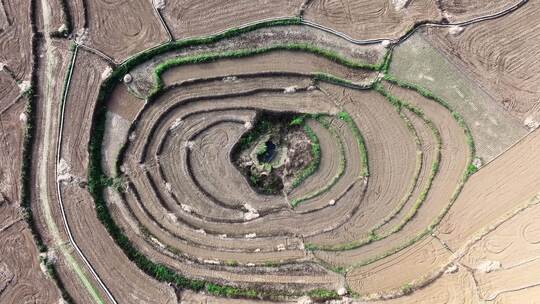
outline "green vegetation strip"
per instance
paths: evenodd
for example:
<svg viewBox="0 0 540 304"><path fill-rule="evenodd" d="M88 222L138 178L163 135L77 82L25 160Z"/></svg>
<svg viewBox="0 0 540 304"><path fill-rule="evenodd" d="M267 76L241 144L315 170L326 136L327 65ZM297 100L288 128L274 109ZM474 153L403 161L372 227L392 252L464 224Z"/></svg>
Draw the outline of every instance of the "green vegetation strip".
<svg viewBox="0 0 540 304"><path fill-rule="evenodd" d="M341 157L337 173L325 186L313 192L307 194L299 198L292 199L290 202L291 206L294 208L300 203L320 195L326 192L336 184L338 180L342 177L345 171L346 163L345 150L343 142L340 137L335 130L331 127L330 122L325 118L327 116L317 115L313 117L335 137L338 143Z"/></svg>
<svg viewBox="0 0 540 304"><path fill-rule="evenodd" d="M110 95L114 87L122 77L134 67L158 55L183 48L193 46L213 43L261 28L273 26L296 25L301 23L300 18L292 18L260 23L242 28L232 29L217 35L172 42L140 53L132 57L116 68L101 87L93 119L92 135L89 147L90 160L88 178L89 182L88 188L94 199L98 218L106 228L111 236L128 257L132 261L141 269L158 280L168 282L179 288L186 288L196 291L204 290L213 295L231 297L262 298L272 298L284 294L264 292L251 289L244 289L231 286L214 284L206 281L186 278L167 266L153 262L135 248L133 244L116 224L109 212L103 193L106 186L104 182L105 178L101 167L101 149L105 126L105 117L106 109L104 105L105 98ZM334 52L321 49L309 44L283 44L264 48L239 50L216 53L210 53L170 59L157 66L155 73L157 86L152 93L157 93L163 86L160 76L165 70L174 66L186 64L208 62L223 58L243 57L276 50L286 50L310 52L327 58L345 66L380 71L387 71L390 63L391 53L387 53L382 63L375 65L358 63L344 58ZM353 266L356 267L370 263L394 253L412 244L431 232L434 227L438 224L451 205L450 204L428 229L406 243L381 255L357 264ZM362 154L363 169L361 175L368 176L367 155L360 132L348 114L340 113L339 117L352 127ZM441 100L411 84L399 82L387 74L383 79L413 90L444 105ZM351 85L349 81L323 73L318 73L313 78L343 85ZM472 156L474 153L474 145L468 129L459 114L452 112L453 116L464 129L467 135ZM309 292L309 295L325 299L336 298L335 292L320 289ZM468 175L466 174L452 198L452 203L457 196Z"/></svg>
<svg viewBox="0 0 540 304"><path fill-rule="evenodd" d="M431 120L426 118L424 114L417 108L409 104L402 101L388 93L380 84L375 86L375 90L383 95L389 102L395 106L397 110L402 116L402 108L405 108L413 113L423 120L425 124L429 126L437 142L435 159L433 160L430 174L421 192L417 198L414 204L409 211L400 222L389 231L381 235L377 234L376 231L381 225L375 226L365 238L342 244L326 246L321 246L314 244L310 244L306 247L312 250L335 251L342 251L356 249L376 241L384 239L395 233L401 231L410 220L415 216L425 200L431 188L434 179L438 172L440 163L441 155L442 140L439 132ZM407 200L400 202L401 207L397 210L398 213L413 193L418 175L415 175L413 186L406 196ZM412 124L409 128L413 128ZM388 221L393 217L389 217Z"/></svg>
<svg viewBox="0 0 540 304"><path fill-rule="evenodd" d="M155 86L151 94L152 95L163 89L164 85L161 76L165 71L171 68L189 64L195 64L213 62L221 59L238 58L248 57L281 50L302 52L311 53L317 55L335 62L346 67L358 69L377 70L381 67L376 65L361 63L346 58L333 51L323 49L311 44L305 43L288 43L286 44L278 44L266 47L233 50L220 52L211 52L187 56L168 59L157 65L154 71L154 76ZM341 84L355 85L354 83L323 73L319 73L314 76L321 80L325 80L331 82Z"/></svg>
<svg viewBox="0 0 540 304"><path fill-rule="evenodd" d="M309 164L302 170L296 174L294 178L292 183L292 187L295 188L300 185L303 181L316 172L319 167L321 159L321 150L319 141L317 136L314 132L304 120L302 120L303 127L311 142L311 154L312 158Z"/></svg>
<svg viewBox="0 0 540 304"><path fill-rule="evenodd" d="M265 22L240 29L233 29L217 35L174 42L143 52L129 59L121 65L114 69L110 76L105 80L100 89L93 118L92 134L89 147L88 189L92 196L96 205L97 216L113 239L131 261L135 263L144 272L160 281L168 282L179 288L185 288L197 291L205 291L212 295L228 297L257 298L264 298L273 299L283 296L298 295L290 291L284 292L271 292L240 288L232 286L216 284L207 281L187 278L165 265L153 262L137 249L114 221L110 213L106 202L104 198L103 193L109 179L104 175L101 165L101 149L105 128L106 113L105 100L111 94L114 87L128 71L137 65L166 52L180 49L186 47L213 43L223 39L235 36L264 27L284 25L300 24L300 19L295 18L291 19ZM239 51L191 56L189 61L184 58L173 59L159 69L156 74L162 73L165 69L179 64L198 63L219 58L225 58L224 55L235 56L249 55L249 50ZM336 55L328 51L321 51L309 45L287 46L305 51L313 50L318 54L331 57ZM335 292L321 289L312 291L313 295L319 296L323 299L327 298L335 298ZM371 66L358 64L358 67L368 68ZM349 62L339 59L342 57L336 57L337 62Z"/></svg>
<svg viewBox="0 0 540 304"><path fill-rule="evenodd" d="M345 122L352 131L357 143L360 154L361 164L362 167L360 175L361 177L365 177L369 176L369 168L367 150L365 146L365 142L363 137L358 127L354 121L351 117L348 112L344 111L340 111L337 115L339 119Z"/></svg>
<svg viewBox="0 0 540 304"><path fill-rule="evenodd" d="M450 111L453 117L458 123L460 127L464 130L467 142L469 149L471 160L474 156L476 151L474 141L470 130L462 116L456 111L444 100L425 88L414 84L399 80L394 77L390 75L386 75L382 78L390 83L391 83L399 86L403 88L412 90L418 93L426 98L438 103Z"/></svg>
<svg viewBox="0 0 540 304"><path fill-rule="evenodd" d="M69 304L74 303L75 303L73 299L69 293L67 291L60 278L56 268L54 264L54 262L47 260L49 259L46 256L40 257L40 263L44 263L42 264L45 265L48 274L52 280L56 282L59 289L61 293L61 296L64 301L63 303Z"/></svg>
<svg viewBox="0 0 540 304"><path fill-rule="evenodd" d="M35 99L33 88L30 88L29 90L23 93L27 100L24 112L26 119L26 123L23 136L22 147L22 155L20 179L20 205L24 215L24 218L28 224L38 249L41 252L46 252L47 248L42 239L35 223L31 206L31 175L32 153L34 141L35 121L35 113L34 109Z"/></svg>
<svg viewBox="0 0 540 304"><path fill-rule="evenodd" d="M412 245L426 236L431 235L455 202L461 191L469 176L469 171L467 166L460 181L451 197L449 202L446 206L427 228L404 243L389 250L381 254L352 265L348 267L347 271L356 268L364 266L385 258L402 250ZM407 89L411 89L417 92L423 96L440 104L450 111L453 117L464 131L466 136L470 154L469 157L468 164L470 165L475 152L473 139L468 127L464 121L458 113L452 110L448 103L433 94L426 89L406 82L400 81L389 75L385 75L384 79L391 83L395 84Z"/></svg>
<svg viewBox="0 0 540 304"><path fill-rule="evenodd" d="M417 148L416 162L415 169L415 174L406 194L402 198L399 203L393 211L380 222L370 230L375 232L396 217L398 213L402 211L406 204L410 199L417 185L421 170L424 165L423 161L423 157L422 144L415 129L413 125L407 116L402 111L398 111L401 117L406 123L407 127L411 133L414 137Z"/></svg>

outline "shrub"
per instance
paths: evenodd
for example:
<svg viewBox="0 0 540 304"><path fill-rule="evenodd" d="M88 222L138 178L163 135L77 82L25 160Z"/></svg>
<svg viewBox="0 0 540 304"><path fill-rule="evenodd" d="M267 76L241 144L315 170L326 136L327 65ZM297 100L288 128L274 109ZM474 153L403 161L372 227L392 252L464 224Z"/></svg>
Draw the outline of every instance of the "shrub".
<svg viewBox="0 0 540 304"><path fill-rule="evenodd" d="M313 301L319 302L331 300L340 298L339 297L339 296L335 291L323 289L316 289L309 292L308 291L308 295L313 299Z"/></svg>

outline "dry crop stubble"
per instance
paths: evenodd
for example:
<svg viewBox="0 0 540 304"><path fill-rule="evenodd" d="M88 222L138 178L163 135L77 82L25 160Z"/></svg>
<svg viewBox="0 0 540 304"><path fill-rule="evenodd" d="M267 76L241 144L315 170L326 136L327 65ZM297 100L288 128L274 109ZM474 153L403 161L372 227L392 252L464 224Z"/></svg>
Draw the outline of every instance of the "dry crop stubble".
<svg viewBox="0 0 540 304"><path fill-rule="evenodd" d="M38 61L36 91L35 144L32 149L31 194L36 226L51 249L49 259L64 287L78 302L104 301L110 291L119 302L172 303L180 301L228 302L182 289L228 297L289 300L307 295L320 300L334 299L344 292L402 297L395 302L475 302L480 298L497 301L521 298L526 288L534 295L536 283L528 270L537 266L535 208L529 207L475 243L467 241L517 205L539 193L534 154L527 149L538 144L536 131L472 176L459 198L475 153L471 135L462 116L431 92L388 76L389 59L395 45L384 43L365 45L301 22L314 21L358 39L380 38L394 40L426 23L475 17L509 7L510 1L495 3L422 0L402 1L355 1L313 0L196 2L84 0L70 1L65 11L61 0L39 5L36 36L31 35L32 2L0 4L0 50L0 65L0 96L1 139L13 146L21 146L21 137L5 129L21 131L23 104L19 93L29 80L31 61L27 49L36 41ZM536 63L532 30L522 30L522 19L535 16L537 5L524 6L530 10L519 10L500 20L475 24L464 30L452 27L446 36L433 28L422 32L462 74L478 80L477 86L503 105L490 110L505 110L532 130L539 112L534 75ZM234 164L234 149L261 124L264 112L294 121L311 151L309 161L317 160L315 171L303 170L296 189L271 196L260 193ZM9 278L0 283L0 302L21 297L26 301L55 300L59 297L30 254L5 267L6 261L28 248L30 235L14 202L21 194L16 186L20 165L16 150L0 154L7 164L0 166L0 192L7 202L0 202L5 225L0 226L0 236L10 247L0 250L0 277ZM523 47L512 49L505 38L493 45L494 28L511 38L524 40ZM67 39L47 34L65 23L76 33ZM249 139L250 158L259 157L260 133ZM284 16L301 16L221 31L257 20ZM457 259L450 250L461 250L470 249ZM80 44L68 48L67 43L73 38ZM191 39L186 37L221 34Z"/></svg>
<svg viewBox="0 0 540 304"><path fill-rule="evenodd" d="M204 1L182 0L167 3L161 11L165 21L170 28L175 39L213 34L224 29L236 27L261 20L283 17L292 17L296 15L303 1L304 0L278 0L274 1L260 0L251 1L243 0L212 0Z"/></svg>
<svg viewBox="0 0 540 304"><path fill-rule="evenodd" d="M495 102L493 106L497 107L497 111L501 111L519 119L524 128L529 127L540 120L538 112L538 96L539 92L537 86L539 65L536 41L540 8L539 2L531 1L518 10L500 19L483 22L467 27L460 35L452 35L441 29L432 29L426 36L431 43L444 54L449 61L455 64L492 96ZM522 22L529 19L531 22Z"/></svg>
<svg viewBox="0 0 540 304"><path fill-rule="evenodd" d="M152 8L152 1L116 1L96 0L86 2L86 14L88 14L88 29L85 35L87 39L83 39L83 43L99 50L119 62L138 52L159 44L167 40L167 36Z"/></svg>
<svg viewBox="0 0 540 304"><path fill-rule="evenodd" d="M382 0L371 1L369 0L355 1L321 0L313 0L309 4L303 16L306 20L315 22L332 29L342 32L355 39L397 39L405 34L417 23L428 21L436 22L442 20L434 0L420 0L404 1ZM404 2L405 6L399 5Z"/></svg>
<svg viewBox="0 0 540 304"><path fill-rule="evenodd" d="M443 14L451 23L460 22L483 16L497 13L513 6L523 1L520 0L506 0L500 1L478 0L440 0L440 8L443 12Z"/></svg>

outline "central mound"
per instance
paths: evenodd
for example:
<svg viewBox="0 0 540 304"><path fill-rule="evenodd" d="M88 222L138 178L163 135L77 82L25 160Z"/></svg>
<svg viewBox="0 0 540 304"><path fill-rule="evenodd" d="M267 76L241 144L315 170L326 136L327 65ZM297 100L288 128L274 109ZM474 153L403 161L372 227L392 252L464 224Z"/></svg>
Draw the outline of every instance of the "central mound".
<svg viewBox="0 0 540 304"><path fill-rule="evenodd" d="M304 122L304 117L293 113L279 113L264 111L258 114L255 125L241 137L232 154L233 161L237 167L247 179L251 186L258 192L264 194L277 194L283 191L288 193L293 188L301 183L300 176L311 167L317 166L320 155L316 138L311 130ZM312 135L310 139L308 132Z"/></svg>

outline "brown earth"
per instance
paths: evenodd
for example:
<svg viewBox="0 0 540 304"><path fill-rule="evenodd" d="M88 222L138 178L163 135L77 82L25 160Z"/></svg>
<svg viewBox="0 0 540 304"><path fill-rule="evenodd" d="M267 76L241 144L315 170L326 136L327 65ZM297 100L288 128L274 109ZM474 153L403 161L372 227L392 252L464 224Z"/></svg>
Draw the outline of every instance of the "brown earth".
<svg viewBox="0 0 540 304"><path fill-rule="evenodd" d="M20 115L23 111L23 101L0 114L0 229L0 282L0 303L14 303L21 300L37 303L51 303L58 300L60 295L53 282L40 268L38 257L39 253L30 230L24 218L24 214L19 205L20 191L19 184L21 160L21 148L23 133L23 124L20 120Z"/></svg>
<svg viewBox="0 0 540 304"><path fill-rule="evenodd" d="M151 1L116 1L97 0L93 1L87 1L88 26L87 35L87 41L83 39L85 43L108 55L118 62L122 61L131 55L143 50L159 44L167 40L167 36L165 31L162 27L152 7Z"/></svg>
<svg viewBox="0 0 540 304"><path fill-rule="evenodd" d="M0 32L0 64L6 65L18 81L30 81L31 59L31 44L32 30L30 24L30 1L21 1L11 2L2 2L0 9L0 16L2 16L2 10L8 21L3 23L7 25Z"/></svg>
<svg viewBox="0 0 540 304"><path fill-rule="evenodd" d="M38 258L39 254L30 229L25 220L25 215L20 206L20 186L22 147L26 118L23 114L27 98L19 98L20 90L15 81L30 81L32 55L30 17L29 13L30 1L4 3L3 0L0 4L0 69L0 245L0 303L28 302L39 303L51 303L59 300L60 294L52 280L41 270Z"/></svg>
<svg viewBox="0 0 540 304"><path fill-rule="evenodd" d="M213 34L230 28L261 20L282 17L292 17L297 15L304 0L272 0L274 1L260 0L251 1L243 0L211 0L203 1L183 0L181 1L171 1L166 3L164 8L160 10L175 39Z"/></svg>
<svg viewBox="0 0 540 304"><path fill-rule="evenodd" d="M322 25L344 33L355 39L398 39L413 27L415 23L426 21L436 22L442 20L439 12L435 0L420 0L404 1L382 0L343 1L331 0L313 0L309 4L304 14L305 19Z"/></svg>
<svg viewBox="0 0 540 304"><path fill-rule="evenodd" d="M535 296L539 282L530 270L537 268L539 174L531 148L540 145L536 130L472 176L454 204L470 156L463 130L446 108L413 92L382 82L388 91L422 110L425 119L409 110L397 110L379 93L348 88L313 80L311 73L322 71L362 83L371 82L377 74L344 68L314 55L285 52L174 68L163 75L166 91L150 102L142 101L153 83L152 68L162 60L183 55L270 45L277 42L312 42L362 62L376 63L385 48L353 46L330 34L295 26L257 31L208 46L191 47L164 54L130 71L135 80L128 86L119 83L109 99L103 167L127 188L124 194L108 188L106 196L113 218L136 248L153 261L171 267L187 277L266 290L306 291L317 287L335 290L345 287L373 299L399 297L389 303L460 303L524 301L527 290ZM93 302L92 289L105 300L105 293L67 240L60 201L63 205L75 240L103 282L119 302L170 303L229 303L222 299L177 290L144 274L118 248L96 216L94 203L86 188L90 132L99 86L107 75L108 62L80 47L74 66L63 117L61 111L64 80L69 62L68 40L45 41L44 58L38 67L36 141L33 153L32 195L37 227L57 259L55 263L69 293L80 302ZM83 30L88 15L88 32L79 31L78 38L120 62L139 51L164 42L168 37L157 16L161 11L176 37L207 34L275 14L300 15L358 38L398 38L417 22L453 17L468 18L507 7L508 1L491 5L456 1L438 2L429 0L337 2L323 0L244 3L245 2L171 3L155 11L153 1L113 3L103 0L71 3L76 30ZM495 28L514 38L524 24L516 21L535 16L536 7L527 11L520 10L500 20L477 24L456 35L457 29L429 30L424 33L455 65L497 101L502 99L502 109L533 127L538 113L533 60L515 60L534 55L534 42L524 42L525 48L512 48L501 35L497 44L489 40ZM320 170L289 195L269 197L255 192L231 162L230 152L261 110L325 115L329 126L308 119L324 150ZM8 165L0 165L0 193L6 202L0 202L0 239L10 245L0 250L0 302L23 298L34 303L57 301L59 295L39 269L32 254L11 262L18 250L36 252L16 204L20 151L4 149L0 155ZM0 72L0 108L1 138L11 147L21 147L20 131L23 105L16 82L28 79L30 65L24 59L19 62L0 53L0 59L13 73ZM354 129L336 115L342 110L349 112L366 143L371 174L363 177L360 150ZM371 236L371 229L384 237L349 250L307 250L306 243L324 246L345 245ZM0 41L10 33L10 17L15 6L0 2ZM50 17L45 3L43 26L49 31L58 24L58 1L51 3ZM441 133L441 162L432 184L427 182L432 163L439 155L435 133ZM120 172L115 169L117 154L124 142L128 143ZM418 211L414 208L425 186L430 189ZM294 208L290 202L311 193L317 193ZM444 215L441 225L424 233L433 220ZM10 56L19 49L0 43ZM346 157L342 176L334 180L343 165L338 155ZM82 285L80 272L93 287ZM19 36L24 38L22 18ZM60 147L57 163L56 144Z"/></svg>
<svg viewBox="0 0 540 304"><path fill-rule="evenodd" d="M524 126L531 128L540 121L540 109L538 84L540 72L540 63L535 42L540 24L540 2L530 1L521 8L503 18L476 24L469 27L458 35L453 35L444 29L433 29L428 31L426 36L428 40L445 55L447 59L463 71L494 99L499 111L518 118ZM522 22L527 19L531 22ZM504 3L508 1L500 1Z"/></svg>
<svg viewBox="0 0 540 304"><path fill-rule="evenodd" d="M465 21L474 18L499 12L500 12L522 1L516 0L493 1L487 0L440 0L440 7L445 17L452 23Z"/></svg>

